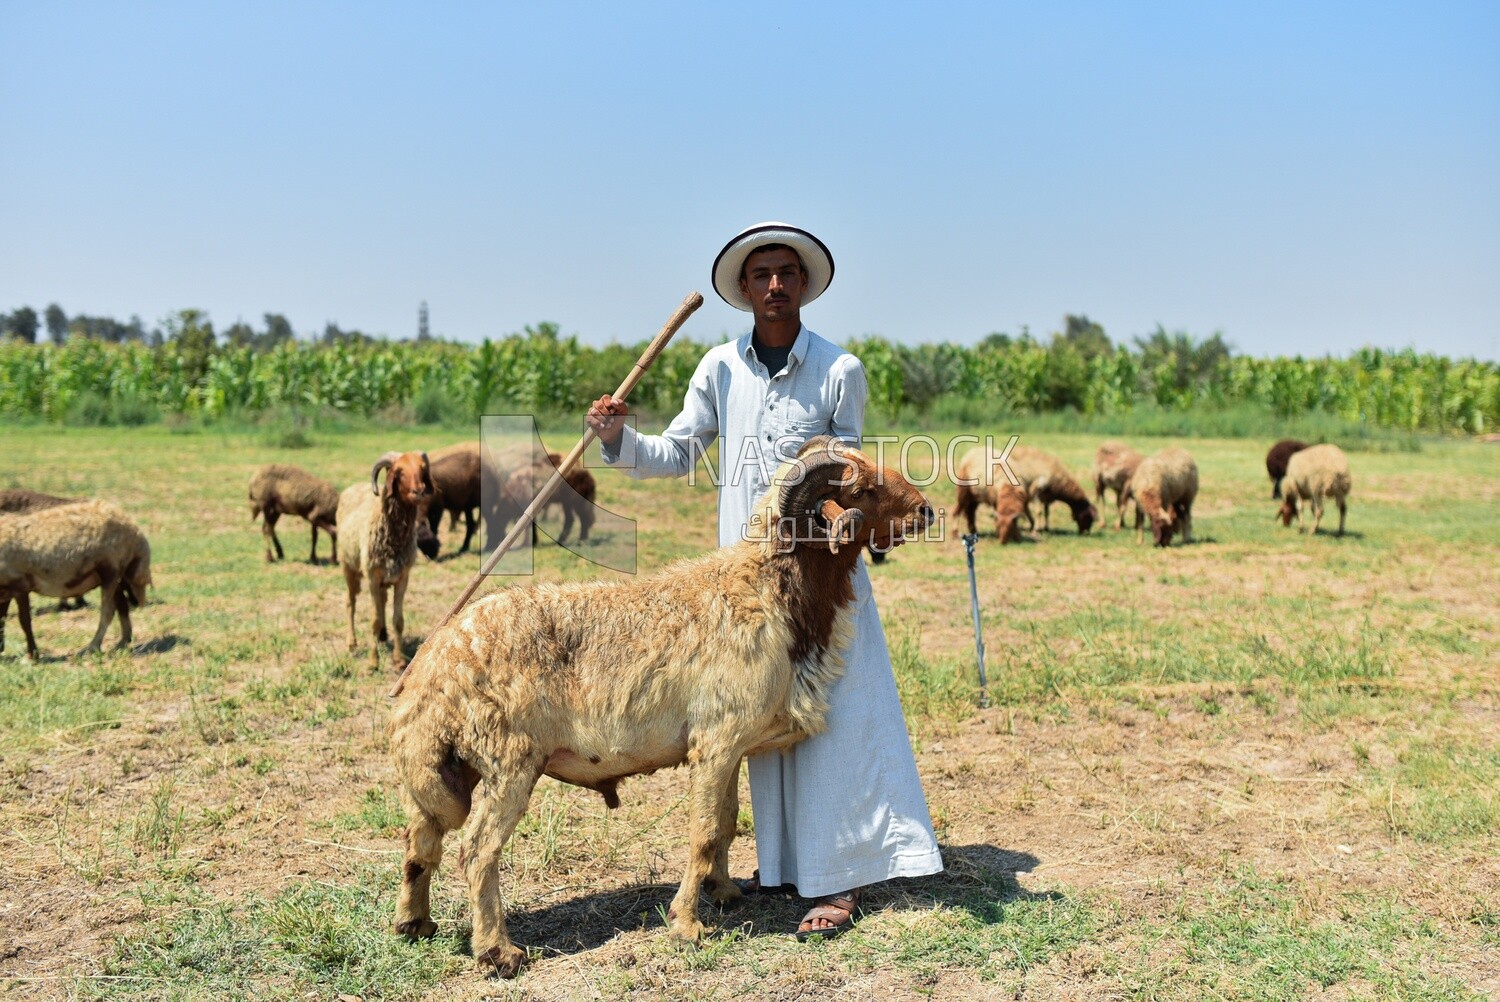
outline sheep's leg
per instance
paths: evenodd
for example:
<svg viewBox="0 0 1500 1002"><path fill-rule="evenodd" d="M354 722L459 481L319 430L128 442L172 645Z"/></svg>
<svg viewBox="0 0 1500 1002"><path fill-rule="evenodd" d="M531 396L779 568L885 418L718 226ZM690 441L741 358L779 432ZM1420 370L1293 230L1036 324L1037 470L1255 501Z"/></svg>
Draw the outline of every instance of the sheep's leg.
<svg viewBox="0 0 1500 1002"><path fill-rule="evenodd" d="M318 565L317 554L318 526L315 522L311 524L311 547L309 559L309 563L313 565Z"/></svg>
<svg viewBox="0 0 1500 1002"><path fill-rule="evenodd" d="M39 650L36 644L32 627L30 601L28 592L22 591L16 597L18 616L24 636L28 656L34 660L39 660Z"/></svg>
<svg viewBox="0 0 1500 1002"><path fill-rule="evenodd" d="M356 613L357 596L360 590L360 576L357 570L352 570L346 567L345 574L347 593L348 626L347 637L347 649L351 653L357 650Z"/></svg>
<svg viewBox="0 0 1500 1002"><path fill-rule="evenodd" d="M130 613L130 600L124 595L122 586L116 599L118 616L120 621L120 641L117 649L123 650L128 649L133 637L132 624Z"/></svg>
<svg viewBox="0 0 1500 1002"><path fill-rule="evenodd" d="M465 535L463 543L459 551L461 553L468 552L472 540L477 530L477 520L475 514L474 509L464 509L465 531Z"/></svg>
<svg viewBox="0 0 1500 1002"><path fill-rule="evenodd" d="M1028 499L1024 507L1023 511L1028 523L1028 531L1035 531L1035 526L1034 517L1031 508L1030 500Z"/></svg>
<svg viewBox="0 0 1500 1002"><path fill-rule="evenodd" d="M1340 538L1344 535L1345 529L1346 507L1346 500L1341 497L1336 499L1339 515L1339 524L1337 534Z"/></svg>
<svg viewBox="0 0 1500 1002"><path fill-rule="evenodd" d="M432 878L441 861L444 830L438 820L413 807L405 834L405 850L401 883L396 912L395 931L411 939L430 938L438 927L430 918L430 887Z"/></svg>
<svg viewBox="0 0 1500 1002"><path fill-rule="evenodd" d="M1323 498L1322 494L1314 494L1310 501L1313 513L1313 523L1310 535L1316 535L1320 524L1324 509Z"/></svg>
<svg viewBox="0 0 1500 1002"><path fill-rule="evenodd" d="M696 942L707 932L698 917L699 894L717 862L719 851L720 814L728 783L734 775L740 759L737 748L732 754L721 750L706 752L700 747L690 752L691 786L689 797L689 848L688 861L682 882L668 912L671 936Z"/></svg>
<svg viewBox="0 0 1500 1002"><path fill-rule="evenodd" d="M971 489L965 485L959 485L955 506L955 514L963 516L966 520L969 535L977 535L977 525L975 516L977 511L977 502Z"/></svg>
<svg viewBox="0 0 1500 1002"><path fill-rule="evenodd" d="M1137 535L1137 545L1143 545L1144 535L1143 525L1144 521L1143 511L1138 500L1135 506L1135 527Z"/></svg>
<svg viewBox="0 0 1500 1002"><path fill-rule="evenodd" d="M1183 543L1185 545L1192 542L1192 516L1191 507L1186 507L1181 512L1180 518L1182 527Z"/></svg>
<svg viewBox="0 0 1500 1002"><path fill-rule="evenodd" d="M563 528L557 540L559 546L565 544L572 530L574 521L574 515L571 503L564 501L561 505L564 517L564 523Z"/></svg>
<svg viewBox="0 0 1500 1002"><path fill-rule="evenodd" d="M0 652L4 652L5 642L5 627L11 601L9 596L0 597Z"/></svg>
<svg viewBox="0 0 1500 1002"><path fill-rule="evenodd" d="M266 548L266 562L273 562L282 557L282 548L275 532L275 525L279 517L279 511L272 507L268 507L263 514L262 530Z"/></svg>
<svg viewBox="0 0 1500 1002"><path fill-rule="evenodd" d="M541 763L527 763L522 755L506 755L502 753L498 759L516 770L508 775L487 775L479 789L484 792L471 814L464 849L464 869L469 888L473 927L471 942L476 962L482 966L491 965L501 977L513 977L526 956L509 938L500 891L500 862L502 849L524 812L534 786L541 773Z"/></svg>
<svg viewBox="0 0 1500 1002"><path fill-rule="evenodd" d="M385 583L371 583L371 600L374 608L372 622L372 641L370 657L371 668L378 668L379 661L378 654L380 644L389 640L385 617L385 609L388 589Z"/></svg>
<svg viewBox="0 0 1500 1002"><path fill-rule="evenodd" d="M100 620L95 634L89 645L84 649L84 653L100 651L105 634L114 617L118 600L119 584L118 577L111 568L101 568L99 572L101 590L100 611Z"/></svg>
<svg viewBox="0 0 1500 1002"><path fill-rule="evenodd" d="M404 652L404 598L409 578L409 573L404 573L396 581L393 586L392 615L393 637L393 651L392 668L398 671L406 666L406 658Z"/></svg>
<svg viewBox="0 0 1500 1002"><path fill-rule="evenodd" d="M1050 534L1050 509L1051 501L1046 501L1042 504L1044 517L1043 531Z"/></svg>
<svg viewBox="0 0 1500 1002"><path fill-rule="evenodd" d="M739 810L738 785L740 770L737 762L725 786L719 803L718 822L715 837L717 852L712 870L704 886L714 901L722 906L737 900L743 895L739 887L730 876L728 861L729 849L736 834Z"/></svg>

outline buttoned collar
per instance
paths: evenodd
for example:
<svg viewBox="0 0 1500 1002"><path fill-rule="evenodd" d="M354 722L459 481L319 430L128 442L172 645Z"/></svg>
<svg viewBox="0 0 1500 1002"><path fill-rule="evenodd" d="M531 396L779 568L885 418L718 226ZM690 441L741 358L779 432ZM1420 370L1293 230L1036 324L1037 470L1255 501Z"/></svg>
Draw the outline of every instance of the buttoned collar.
<svg viewBox="0 0 1500 1002"><path fill-rule="evenodd" d="M799 328L799 332L789 352L785 372L789 373L804 359L809 346L811 333L803 323ZM753 328L740 337L738 344L738 354L748 362L753 363L757 361L753 349Z"/></svg>

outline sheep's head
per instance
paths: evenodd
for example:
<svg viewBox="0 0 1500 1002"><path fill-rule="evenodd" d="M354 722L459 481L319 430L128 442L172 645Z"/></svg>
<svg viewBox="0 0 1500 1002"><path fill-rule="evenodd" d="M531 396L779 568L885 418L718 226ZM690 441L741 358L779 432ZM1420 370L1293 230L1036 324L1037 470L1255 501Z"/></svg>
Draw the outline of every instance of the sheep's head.
<svg viewBox="0 0 1500 1002"><path fill-rule="evenodd" d="M135 607L143 605L147 598L147 590L153 583L150 567L151 560L149 543L145 543L142 553L129 563L124 570L125 600Z"/></svg>
<svg viewBox="0 0 1500 1002"><path fill-rule="evenodd" d="M385 498L395 496L408 505L421 508L434 491L427 454L423 452L398 453L391 450L376 461L371 472L371 491ZM379 483L379 475L382 470L389 470L383 492Z"/></svg>
<svg viewBox="0 0 1500 1002"><path fill-rule="evenodd" d="M1023 540L1019 524L1019 518L1026 506L1026 498L1022 489L1003 481L995 488L996 492L995 506L996 510L996 534L1002 544L1009 543L1019 543Z"/></svg>
<svg viewBox="0 0 1500 1002"><path fill-rule="evenodd" d="M1136 503L1149 518L1151 523L1153 541L1156 546L1165 547L1169 545L1176 526L1176 518L1173 509L1162 505L1159 494L1154 490L1149 489L1141 491Z"/></svg>
<svg viewBox="0 0 1500 1002"><path fill-rule="evenodd" d="M1073 512L1074 518L1081 535L1087 535L1094 524L1098 522L1099 516L1096 506L1090 503L1085 502L1074 507Z"/></svg>
<svg viewBox="0 0 1500 1002"><path fill-rule="evenodd" d="M805 443L795 460L784 465L776 476L773 496L755 517L769 520L777 552L788 552L801 545L816 544L836 555L849 546L855 553L863 546L886 552L910 536L920 533L935 519L933 509L921 492L896 470L878 467L868 455L831 437L820 436Z"/></svg>
<svg viewBox="0 0 1500 1002"><path fill-rule="evenodd" d="M1297 514L1297 507L1295 495L1288 490L1284 496L1280 507L1274 517L1280 519L1284 527L1289 527Z"/></svg>

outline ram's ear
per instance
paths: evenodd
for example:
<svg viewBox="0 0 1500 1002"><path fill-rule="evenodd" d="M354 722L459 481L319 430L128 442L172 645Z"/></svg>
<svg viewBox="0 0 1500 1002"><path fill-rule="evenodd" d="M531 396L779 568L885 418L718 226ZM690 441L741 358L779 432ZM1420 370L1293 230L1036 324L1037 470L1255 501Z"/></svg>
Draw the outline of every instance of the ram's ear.
<svg viewBox="0 0 1500 1002"><path fill-rule="evenodd" d="M829 524L828 535L828 543L830 551L836 554L842 544L852 542L862 526L865 514L858 508L843 508L833 499L827 499L821 504L820 513Z"/></svg>

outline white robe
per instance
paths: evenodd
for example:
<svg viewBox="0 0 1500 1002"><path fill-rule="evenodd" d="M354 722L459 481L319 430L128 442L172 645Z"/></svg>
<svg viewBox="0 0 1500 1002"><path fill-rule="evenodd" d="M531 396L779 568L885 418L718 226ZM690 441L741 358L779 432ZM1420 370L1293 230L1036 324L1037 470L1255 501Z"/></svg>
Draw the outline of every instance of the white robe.
<svg viewBox="0 0 1500 1002"><path fill-rule="evenodd" d="M856 618L852 647L845 652L846 674L832 690L826 731L784 751L755 756L748 763L761 883L793 883L804 897L820 897L896 877L920 876L941 871L943 866L911 748L887 647L863 558L854 571ZM757 499L780 463L814 435L829 434L857 445L861 437L867 386L862 364L851 354L803 327L792 347L785 370L771 378L752 350L750 333L707 351L691 379L682 410L660 436L641 435L628 425L617 452L603 451L604 462L637 478L687 475L719 437L719 538L721 546L738 542Z"/></svg>

